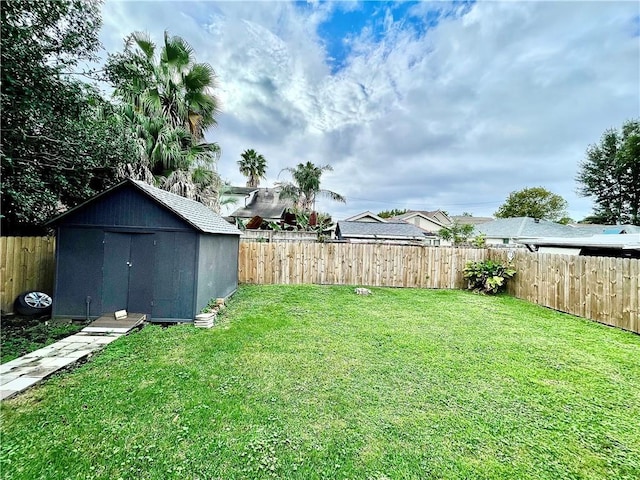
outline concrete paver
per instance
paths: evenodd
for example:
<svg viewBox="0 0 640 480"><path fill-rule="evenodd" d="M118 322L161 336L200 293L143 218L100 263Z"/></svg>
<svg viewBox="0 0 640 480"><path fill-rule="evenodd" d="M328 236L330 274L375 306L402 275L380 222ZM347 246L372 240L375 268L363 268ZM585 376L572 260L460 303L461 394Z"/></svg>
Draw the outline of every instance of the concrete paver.
<svg viewBox="0 0 640 480"><path fill-rule="evenodd" d="M22 376L17 378L6 384L1 388L4 390L12 390L16 391L25 389L42 380L38 377Z"/></svg>
<svg viewBox="0 0 640 480"><path fill-rule="evenodd" d="M129 332L144 320L144 316L140 316L137 323L131 322L130 328L105 328L101 327L95 328L87 327L77 334L72 335L53 344L30 353L24 356L0 365L0 400L8 399L38 383L54 373L87 357Z"/></svg>

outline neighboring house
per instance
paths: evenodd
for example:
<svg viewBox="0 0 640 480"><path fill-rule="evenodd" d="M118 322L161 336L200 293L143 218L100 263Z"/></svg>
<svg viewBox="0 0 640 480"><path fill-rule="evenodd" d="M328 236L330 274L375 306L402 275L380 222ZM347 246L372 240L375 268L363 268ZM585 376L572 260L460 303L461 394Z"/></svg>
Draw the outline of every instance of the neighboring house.
<svg viewBox="0 0 640 480"><path fill-rule="evenodd" d="M518 242L525 245L529 250L541 253L550 253L589 256L603 256L633 258L640 258L640 233L634 233L630 234L602 234L579 238L553 237L527 239L522 237Z"/></svg>
<svg viewBox="0 0 640 480"><path fill-rule="evenodd" d="M468 225L468 224L476 226L493 221L495 219L492 217L483 217L465 216L461 215L459 216L452 216L450 217L453 222L459 225Z"/></svg>
<svg viewBox="0 0 640 480"><path fill-rule="evenodd" d="M244 187L230 186L225 189L221 196L221 215L228 217L236 210L242 207L246 207L258 190L258 188L252 187Z"/></svg>
<svg viewBox="0 0 640 480"><path fill-rule="evenodd" d="M284 219L286 210L293 206L293 201L289 199L280 199L279 190L275 188L257 188L254 192L247 195L243 204L229 215L236 220L248 221L257 216L268 222L280 222Z"/></svg>
<svg viewBox="0 0 640 480"><path fill-rule="evenodd" d="M369 211L367 211L345 219L344 221L372 222L382 223L386 223L388 220L381 217Z"/></svg>
<svg viewBox="0 0 640 480"><path fill-rule="evenodd" d="M414 225L432 234L436 234L442 228L452 225L452 220L448 217L446 213L440 210L434 211L410 211L404 214L392 218L391 221L403 221Z"/></svg>
<svg viewBox="0 0 640 480"><path fill-rule="evenodd" d="M411 224L403 222L386 222L338 221L336 229L336 238L339 240L356 243L382 242L386 243L403 244L422 244L429 243L429 239L428 234L421 229Z"/></svg>
<svg viewBox="0 0 640 480"><path fill-rule="evenodd" d="M477 233L485 235L487 245L491 245L516 246L521 245L516 241L521 238L531 238L554 237L573 238L591 236L592 233L573 227L545 220L541 220L528 217L516 217L512 218L501 218L475 226Z"/></svg>

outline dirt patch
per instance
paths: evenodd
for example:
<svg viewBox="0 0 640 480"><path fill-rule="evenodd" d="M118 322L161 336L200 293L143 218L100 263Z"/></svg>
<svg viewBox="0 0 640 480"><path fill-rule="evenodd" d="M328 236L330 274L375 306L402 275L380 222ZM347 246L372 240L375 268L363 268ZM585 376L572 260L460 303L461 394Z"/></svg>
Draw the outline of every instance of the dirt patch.
<svg viewBox="0 0 640 480"><path fill-rule="evenodd" d="M2 347L0 363L4 363L48 345L56 341L78 332L90 322L83 320L78 321L69 319L50 320L49 316L39 317L29 317L17 315L2 315L0 322L0 340Z"/></svg>

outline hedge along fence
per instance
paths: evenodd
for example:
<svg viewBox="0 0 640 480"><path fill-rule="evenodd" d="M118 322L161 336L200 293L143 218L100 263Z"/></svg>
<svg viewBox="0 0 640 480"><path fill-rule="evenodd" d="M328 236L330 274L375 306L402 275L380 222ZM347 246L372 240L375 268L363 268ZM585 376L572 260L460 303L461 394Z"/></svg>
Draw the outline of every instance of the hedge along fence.
<svg viewBox="0 0 640 480"><path fill-rule="evenodd" d="M604 257L588 257L569 255L531 253L523 250L515 250L512 262L517 272L514 278L509 281L507 291L518 298L557 310L583 317L640 334L640 306L639 293L640 259ZM508 252L503 249L492 249L489 254L490 258L503 262L508 262Z"/></svg>
<svg viewBox="0 0 640 480"><path fill-rule="evenodd" d="M3 312L12 312L14 299L21 293L28 290L36 290L52 294L55 274L55 239L51 237L0 237L0 286L1 308Z"/></svg>

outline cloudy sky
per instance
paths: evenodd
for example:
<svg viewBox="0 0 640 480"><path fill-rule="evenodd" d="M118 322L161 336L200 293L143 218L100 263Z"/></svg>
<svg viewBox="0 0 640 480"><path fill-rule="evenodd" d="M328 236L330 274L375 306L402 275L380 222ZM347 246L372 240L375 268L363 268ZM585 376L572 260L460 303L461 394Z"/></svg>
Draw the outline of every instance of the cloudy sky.
<svg viewBox="0 0 640 480"><path fill-rule="evenodd" d="M198 61L210 63L218 73L218 93L222 106L217 128L207 131L207 140L219 142L223 152L218 167L222 177L239 186L245 183L236 166L241 152L251 147L264 155L269 163L265 187L288 176L280 170L307 161L334 168L323 176L323 187L347 196L347 205L323 200L318 208L340 219L359 212L401 208L428 210L443 209L454 215L466 211L478 216L491 216L511 191L539 185L563 196L569 203L569 214L577 220L591 213L591 200L577 197L575 176L588 144L596 143L607 128L619 128L625 120L640 117L640 4L634 1L436 2L214 2L107 1L103 8L102 42L107 52L121 51L124 37L132 31L147 31L159 42L165 30L183 37L193 46Z"/></svg>

